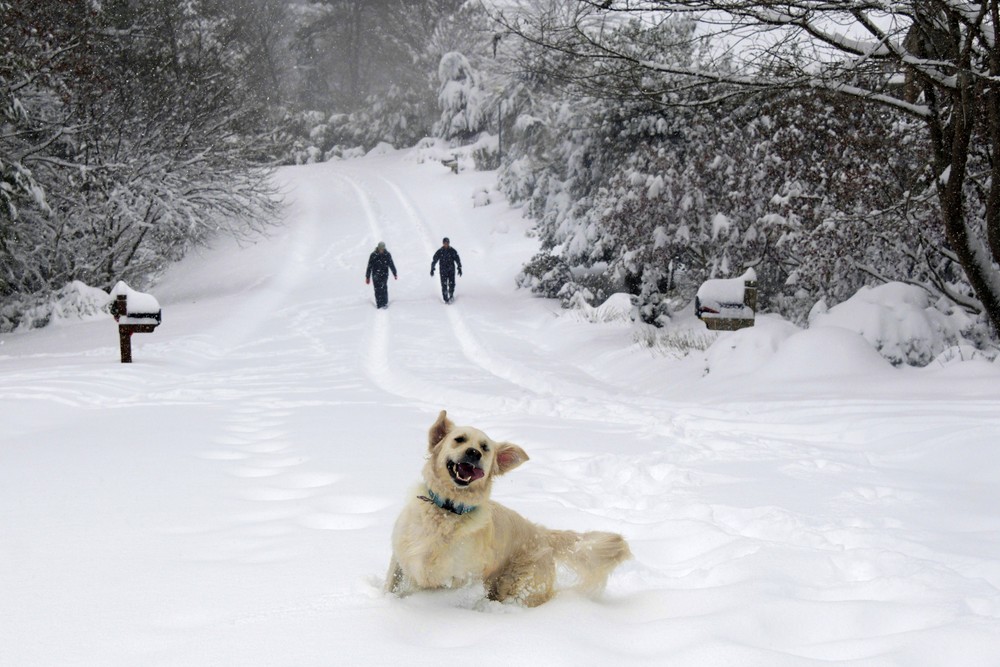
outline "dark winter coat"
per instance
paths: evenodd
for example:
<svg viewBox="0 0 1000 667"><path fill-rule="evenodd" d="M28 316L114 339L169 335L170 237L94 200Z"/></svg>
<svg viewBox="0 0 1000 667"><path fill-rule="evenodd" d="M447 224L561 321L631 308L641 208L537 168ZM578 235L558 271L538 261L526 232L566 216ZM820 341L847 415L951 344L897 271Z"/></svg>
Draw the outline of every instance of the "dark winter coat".
<svg viewBox="0 0 1000 667"><path fill-rule="evenodd" d="M394 277L398 274L394 265L391 254L387 251L380 253L377 250L371 253L368 263L366 273L366 280L373 277L376 282L387 280L390 269Z"/></svg>
<svg viewBox="0 0 1000 667"><path fill-rule="evenodd" d="M440 271L442 275L454 275L457 266L458 273L462 274L462 267L460 258L456 250L450 246L446 248L443 247L437 250L433 257L432 261L431 272L434 273L435 265L440 262Z"/></svg>

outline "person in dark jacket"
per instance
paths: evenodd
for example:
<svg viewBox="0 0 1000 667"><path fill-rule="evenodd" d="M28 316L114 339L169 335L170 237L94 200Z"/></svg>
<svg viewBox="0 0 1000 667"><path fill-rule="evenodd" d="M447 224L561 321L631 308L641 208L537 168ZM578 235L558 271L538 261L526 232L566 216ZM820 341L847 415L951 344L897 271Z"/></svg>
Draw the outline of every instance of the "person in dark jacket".
<svg viewBox="0 0 1000 667"><path fill-rule="evenodd" d="M446 237L442 240L443 245L433 256L430 275L434 276L436 266L440 261L440 277L443 299L447 303L451 302L454 292L456 267L458 275L462 276L462 267L460 258L456 250L450 246L450 239Z"/></svg>
<svg viewBox="0 0 1000 667"><path fill-rule="evenodd" d="M375 251L371 253L367 266L365 283L368 284L373 280L377 308L388 308L388 297L387 282L390 269L395 280L399 278L391 255L386 249L385 243L380 241L377 246Z"/></svg>

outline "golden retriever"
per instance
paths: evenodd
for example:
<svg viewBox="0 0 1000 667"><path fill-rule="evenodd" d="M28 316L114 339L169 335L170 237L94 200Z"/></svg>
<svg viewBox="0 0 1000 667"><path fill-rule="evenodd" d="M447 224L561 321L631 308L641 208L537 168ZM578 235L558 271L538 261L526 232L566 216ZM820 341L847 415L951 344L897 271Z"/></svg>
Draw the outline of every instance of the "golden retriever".
<svg viewBox="0 0 1000 667"><path fill-rule="evenodd" d="M392 535L392 556L385 589L400 596L421 589L456 588L481 581L490 600L515 601L532 608L549 600L555 593L557 562L569 566L578 576L574 587L589 593L602 590L612 569L632 555L621 535L604 532L581 533L551 530L530 522L514 511L489 499L494 478L508 472L528 460L526 452L515 444L494 441L481 431L470 427L456 427L443 409L429 431L429 456L423 471L423 481L399 515Z"/></svg>

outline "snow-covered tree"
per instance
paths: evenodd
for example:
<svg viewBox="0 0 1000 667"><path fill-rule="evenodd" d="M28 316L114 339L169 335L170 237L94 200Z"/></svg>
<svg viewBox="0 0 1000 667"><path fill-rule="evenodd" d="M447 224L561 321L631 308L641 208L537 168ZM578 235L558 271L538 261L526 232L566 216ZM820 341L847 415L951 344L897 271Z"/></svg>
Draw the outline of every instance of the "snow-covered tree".
<svg viewBox="0 0 1000 667"><path fill-rule="evenodd" d="M63 113L62 97L66 95L68 81L79 60L80 43L64 26L65 18L75 12L63 6L37 7L26 0L0 0L0 219L8 227L17 215L17 201L46 209L44 191L33 171L42 165L34 159L72 131Z"/></svg>
<svg viewBox="0 0 1000 667"><path fill-rule="evenodd" d="M40 197L25 200L16 219L6 215L0 233L0 261L4 298L32 299L76 279L105 288L122 278L141 285L166 263L218 230L240 235L267 223L275 205L264 171L252 161L266 151L258 140L262 109L242 85L241 47L226 41L231 16L200 0L109 0L103 3L18 3L12 16L19 22L4 22L3 36L43 35L35 50L39 57L26 60L5 99L17 98L17 126L4 123L0 142L6 158L10 145L45 193L44 207Z"/></svg>
<svg viewBox="0 0 1000 667"><path fill-rule="evenodd" d="M580 0L564 3L565 12L537 15L533 23L514 13L499 17L506 28L535 44L594 63L594 67L605 72L631 71L636 93L650 95L664 105L687 104L685 95L696 88L710 91L701 102L718 102L736 97L771 96L788 90L820 90L857 104L881 108L913 118L927 144L930 175L920 191L912 191L894 205L900 211L936 198L941 244L912 250L913 256L924 255L927 267L944 267L933 278L934 288L962 307L986 315L996 331L1000 330L1000 133L1000 49L995 36L1000 13L996 1L912 0L891 3L854 0L826 4L805 0L778 3L719 0L648 0L641 2ZM644 51L641 42L622 43L613 27L630 17L654 27L668 17L705 15L712 17L693 38L711 40L717 51L739 52L730 71L720 71L707 63L684 62ZM960 266L969 290L951 280L951 266Z"/></svg>
<svg viewBox="0 0 1000 667"><path fill-rule="evenodd" d="M459 133L467 139L480 134L475 154L477 163L495 169L501 133L500 121L511 124L514 105L509 102L510 79L504 70L510 56L481 2L473 1L427 0L416 2L351 3L326 1L293 7L301 38L293 48L300 58L296 69L304 78L296 84L301 94L291 101L284 125L292 161L300 163L353 153L385 141L397 146L409 146L432 134ZM356 66L364 69L362 92L351 93L344 59L358 57L345 51L344 31L356 19L365 25L363 48L375 50L370 58L362 58ZM453 69L447 82L438 78L442 64Z"/></svg>
<svg viewBox="0 0 1000 667"><path fill-rule="evenodd" d="M738 62L714 57L708 45L696 39L701 26L677 18L654 25L619 20L603 33L609 46L628 51L631 61L577 56L580 33L569 35L559 49L530 41L522 42L522 79L538 81L531 94L536 103L520 117L515 145L501 172L501 183L511 199L527 201L527 212L536 218L545 253L526 266L521 283L568 303L577 298L603 299L611 289L634 293L641 318L656 323L692 298L697 286L707 278L737 275L754 266L761 284L760 303L802 321L817 298L840 302L868 281L907 280L939 295L959 290L961 271L926 252L945 243L939 228L913 222L931 220L937 212L933 198L913 196L927 187L929 143L903 111L861 104L824 91L776 91L748 96L738 85L682 86L690 79L672 72L652 71L640 64L655 58L681 69L715 70L720 80L731 76Z"/></svg>
<svg viewBox="0 0 1000 667"><path fill-rule="evenodd" d="M435 73L441 53L432 53L428 48L437 30L464 5L464 0L312 0L293 6L298 28L294 51L297 55L296 70L304 73L291 105L294 110L320 110L328 119L347 120L352 127L332 126L326 133L371 136L379 129L384 133L371 144L383 141L412 143L430 134L437 114ZM325 153L334 147L328 146L319 151Z"/></svg>
<svg viewBox="0 0 1000 667"><path fill-rule="evenodd" d="M486 96L480 84L479 77L463 54L454 51L443 54L438 69L438 77L440 84L438 99L441 110L441 117L435 133L445 139L452 139L464 142L471 140L483 129L486 121L485 112Z"/></svg>
<svg viewBox="0 0 1000 667"><path fill-rule="evenodd" d="M76 130L66 103L74 73L84 61L82 41L66 26L75 12L73 7L63 3L34 4L25 0L0 0L0 298L6 299L25 285L38 286L36 276L46 270L30 260L36 250L45 251L33 237L34 230L51 217L49 199L60 162L52 157L72 140Z"/></svg>
<svg viewBox="0 0 1000 667"><path fill-rule="evenodd" d="M632 154L596 200L594 218L603 235L589 248L616 251L605 259L614 274L640 296L647 320L666 313L666 297L687 303L703 279L736 275L753 266L759 277L761 306L776 309L801 320L818 297L833 303L846 299L873 276L864 267L877 267L884 278L929 282L929 272L906 255L906 249L919 246L921 239L894 202L920 183L923 171L919 144L907 146L906 129L899 118L813 94L781 96L768 103L722 110L695 108L669 119L652 115L643 123L648 145ZM878 163L869 159L873 153L887 156Z"/></svg>

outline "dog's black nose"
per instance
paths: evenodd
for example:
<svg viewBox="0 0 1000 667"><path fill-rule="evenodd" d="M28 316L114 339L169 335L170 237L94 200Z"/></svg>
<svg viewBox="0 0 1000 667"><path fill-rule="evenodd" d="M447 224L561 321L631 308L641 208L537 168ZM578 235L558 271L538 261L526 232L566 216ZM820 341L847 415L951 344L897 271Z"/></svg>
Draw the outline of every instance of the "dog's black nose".
<svg viewBox="0 0 1000 667"><path fill-rule="evenodd" d="M465 453L465 458L472 462L477 462L481 459L482 455L480 451L473 448L468 448Z"/></svg>

